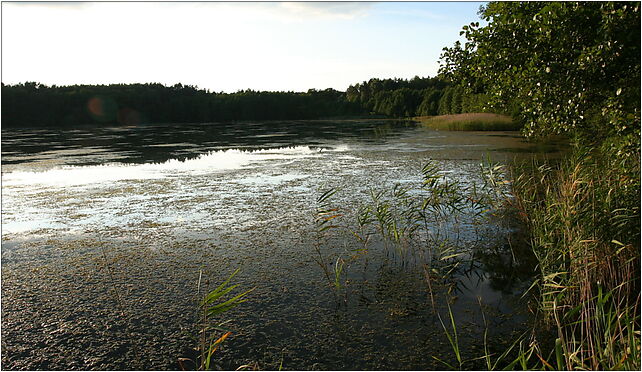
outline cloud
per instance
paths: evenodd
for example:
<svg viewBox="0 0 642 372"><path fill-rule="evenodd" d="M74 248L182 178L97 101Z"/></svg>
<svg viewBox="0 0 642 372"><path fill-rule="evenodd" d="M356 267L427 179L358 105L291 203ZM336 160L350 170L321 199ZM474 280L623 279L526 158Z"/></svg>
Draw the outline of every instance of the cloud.
<svg viewBox="0 0 642 372"><path fill-rule="evenodd" d="M420 18L430 20L437 20L441 21L449 19L445 15L423 10L415 9L413 10L386 10L382 11L382 14L392 15L393 16L412 17Z"/></svg>
<svg viewBox="0 0 642 372"><path fill-rule="evenodd" d="M351 19L366 15L374 3L366 2L284 2L279 4L281 8L295 15L305 17L333 18L344 19Z"/></svg>
<svg viewBox="0 0 642 372"><path fill-rule="evenodd" d="M7 1L9 2L2 2L8 4L15 6L34 6L43 7L60 8L79 9L91 4L90 2L81 2L67 1L69 2L61 1L62 2L54 1Z"/></svg>

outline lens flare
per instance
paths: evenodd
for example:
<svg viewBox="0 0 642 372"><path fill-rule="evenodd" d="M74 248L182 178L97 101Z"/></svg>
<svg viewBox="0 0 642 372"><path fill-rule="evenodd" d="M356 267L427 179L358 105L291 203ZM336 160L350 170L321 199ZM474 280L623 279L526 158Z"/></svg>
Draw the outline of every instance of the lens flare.
<svg viewBox="0 0 642 372"><path fill-rule="evenodd" d="M106 122L113 121L116 117L118 109L116 102L112 99L108 97L104 97L96 96L88 100L87 105L87 109L89 113L93 119L102 122Z"/></svg>

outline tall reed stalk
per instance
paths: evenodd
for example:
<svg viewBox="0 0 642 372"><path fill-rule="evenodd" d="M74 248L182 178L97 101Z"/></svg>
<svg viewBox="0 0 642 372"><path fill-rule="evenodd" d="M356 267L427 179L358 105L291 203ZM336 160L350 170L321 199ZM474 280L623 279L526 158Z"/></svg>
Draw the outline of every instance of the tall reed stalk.
<svg viewBox="0 0 642 372"><path fill-rule="evenodd" d="M232 273L227 279L216 288L205 295L200 302L199 306L200 328L198 346L198 355L195 361L188 358L179 358L178 361L182 370L186 370L188 361L194 365L197 370L210 370L212 366L212 356L220 348L223 343L232 333L230 330L223 327L227 322L222 320L212 325L214 319L221 314L226 312L248 300L246 296L256 288L253 288L235 295L227 299L224 297L227 295L240 285L239 284L229 285L230 281L239 273L240 268ZM201 270L196 291L200 294L202 271Z"/></svg>
<svg viewBox="0 0 642 372"><path fill-rule="evenodd" d="M632 157L623 163L618 163L616 157L601 152L597 149L579 150L557 165L536 162L516 169L513 186L514 198L511 202L519 211L531 235L531 245L538 262L539 277L536 283L540 290L540 309L545 322L556 328L555 363L547 362L556 368L571 369L640 369L640 170L639 157Z"/></svg>

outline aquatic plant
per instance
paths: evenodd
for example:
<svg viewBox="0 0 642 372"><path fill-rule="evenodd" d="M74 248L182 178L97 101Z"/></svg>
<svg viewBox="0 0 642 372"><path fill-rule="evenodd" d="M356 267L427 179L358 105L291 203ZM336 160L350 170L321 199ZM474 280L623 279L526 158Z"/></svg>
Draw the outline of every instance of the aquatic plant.
<svg viewBox="0 0 642 372"><path fill-rule="evenodd" d="M639 311L640 291L639 281L640 275L640 198L639 158L623 159L596 149L578 149L565 160L557 164L534 162L515 169L514 202L531 235L531 247L538 261L539 276L533 286L540 290L540 309L545 323L552 325L556 331L556 362L564 368L611 369L639 369L640 327Z"/></svg>
<svg viewBox="0 0 642 372"><path fill-rule="evenodd" d="M329 267L328 258L321 249L324 233L328 230L340 227L336 223L335 219L344 215L338 211L340 210L331 206L330 199L337 191L337 189L331 188L322 193L316 200L315 220L317 237L314 248L315 248L316 255L314 258L316 263L320 266L324 273L328 282L335 284L335 289L340 275L340 271L337 275L336 264L335 267L333 280ZM336 262L338 263L338 258Z"/></svg>
<svg viewBox="0 0 642 372"><path fill-rule="evenodd" d="M617 369L640 370L640 288L639 159L628 158L616 163L613 155L601 153L598 149L576 149L570 156L560 162L537 161L512 167L513 177L511 193L505 195L503 205L508 209L512 208L523 221L531 239L531 248L537 261L538 275L526 293L537 290L537 318L530 333L521 335L493 363L486 345L484 358L488 369L504 368L543 369L556 370L569 369ZM462 358L455 337L441 322L456 359L461 362ZM488 343L484 332L484 345Z"/></svg>
<svg viewBox="0 0 642 372"><path fill-rule="evenodd" d="M458 363L458 368L453 367L452 365L442 360L435 356L433 358L443 363L447 366L452 369L456 369L461 370L464 363L461 353L458 340L456 324L452 311L448 302L448 313L450 321L450 325L452 328L452 334L445 325L439 313L437 313L439 321L442 327L455 356Z"/></svg>
<svg viewBox="0 0 642 372"><path fill-rule="evenodd" d="M474 249L475 243L461 244L459 232L464 224L475 227L477 233L483 219L489 226L497 223L487 218L499 203L489 202L497 197L498 191L486 185L487 179L461 181L449 178L437 162L429 161L422 167L421 182L416 188L395 184L389 187L385 185L376 188L370 187L368 201L357 208L355 220L340 218L353 213L335 206L331 199L337 192L336 188L325 190L317 199L316 217L317 239L314 258L323 271L329 285L337 291L345 287L346 269L360 258L364 257L364 271L367 266L369 244L374 240L381 244L385 254L403 267L412 263L420 263L434 309L436 309L433 282L438 281L440 288L446 288L448 293L457 292L459 285L455 274L463 270L462 259L473 256L464 253ZM342 252L331 244L330 231L352 234L361 244L357 249L344 248ZM505 186L499 179L500 168L496 165L493 169L492 182L499 188Z"/></svg>
<svg viewBox="0 0 642 372"><path fill-rule="evenodd" d="M239 273L240 268L238 268L222 283L204 296L199 305L200 321L200 326L198 350L198 356L196 362L189 358L179 358L178 361L181 369L186 370L185 362L190 362L195 365L198 370L209 370L211 366L212 356L221 346L222 344L233 332L223 327L228 321L219 322L214 325L210 325L213 318L232 309L247 300L246 296L256 288L252 288L225 300L223 297L239 286L239 284L229 285L230 281ZM202 270L199 274L198 290L200 293L200 287L202 275Z"/></svg>

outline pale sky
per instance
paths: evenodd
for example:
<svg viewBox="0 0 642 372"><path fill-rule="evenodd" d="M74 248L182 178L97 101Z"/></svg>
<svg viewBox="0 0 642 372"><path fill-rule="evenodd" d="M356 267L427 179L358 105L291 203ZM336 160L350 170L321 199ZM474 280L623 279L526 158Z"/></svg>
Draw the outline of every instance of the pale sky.
<svg viewBox="0 0 642 372"><path fill-rule="evenodd" d="M138 2L116 3L26 3L2 2L2 83L9 84L31 81L52 85L131 83L157 82L170 86L179 82L218 92L233 92L243 89L279 91L306 91L310 88L345 90L349 85L373 78L436 76L441 48L454 44L463 25L479 20L477 13L481 2L376 2L288 3L264 2L244 3Z"/></svg>

